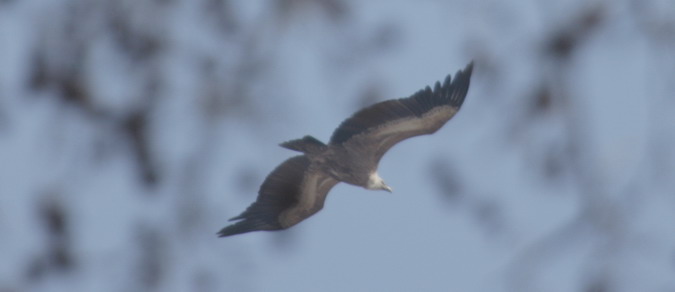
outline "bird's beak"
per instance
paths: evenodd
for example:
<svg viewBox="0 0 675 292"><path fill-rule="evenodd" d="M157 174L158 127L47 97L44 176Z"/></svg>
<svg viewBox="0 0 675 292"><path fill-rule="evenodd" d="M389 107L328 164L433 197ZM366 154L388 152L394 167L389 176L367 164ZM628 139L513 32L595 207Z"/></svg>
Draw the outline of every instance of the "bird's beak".
<svg viewBox="0 0 675 292"><path fill-rule="evenodd" d="M383 184L383 190L388 191L386 192L392 193L393 191L393 189L385 184L384 186Z"/></svg>

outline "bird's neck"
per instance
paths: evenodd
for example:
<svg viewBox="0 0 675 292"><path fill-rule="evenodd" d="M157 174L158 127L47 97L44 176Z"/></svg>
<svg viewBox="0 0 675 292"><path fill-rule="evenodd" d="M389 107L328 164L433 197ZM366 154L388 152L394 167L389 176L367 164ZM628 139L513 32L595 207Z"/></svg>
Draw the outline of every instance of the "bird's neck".
<svg viewBox="0 0 675 292"><path fill-rule="evenodd" d="M375 190L381 189L383 185L383 180L376 171L370 174L366 185L366 189Z"/></svg>

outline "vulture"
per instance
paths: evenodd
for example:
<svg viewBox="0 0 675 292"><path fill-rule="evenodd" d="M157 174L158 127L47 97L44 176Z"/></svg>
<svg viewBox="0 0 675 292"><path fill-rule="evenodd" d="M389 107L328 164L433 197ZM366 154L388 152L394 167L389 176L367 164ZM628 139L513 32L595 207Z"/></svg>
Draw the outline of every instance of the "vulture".
<svg viewBox="0 0 675 292"><path fill-rule="evenodd" d="M416 136L434 133L456 114L462 105L469 88L473 65L472 61L464 69L457 72L454 79L448 74L443 83L437 82L433 89L428 86L409 97L384 101L362 109L341 123L331 136L329 143L325 144L312 136L306 136L302 138L281 143L281 147L304 153L284 161L266 177L259 190L257 200L239 215L229 220L236 222L220 230L217 236L224 237L254 231L286 229L306 219L322 209L328 192L338 183L342 182L372 190L393 191L377 173L379 161L388 150L398 142Z"/></svg>

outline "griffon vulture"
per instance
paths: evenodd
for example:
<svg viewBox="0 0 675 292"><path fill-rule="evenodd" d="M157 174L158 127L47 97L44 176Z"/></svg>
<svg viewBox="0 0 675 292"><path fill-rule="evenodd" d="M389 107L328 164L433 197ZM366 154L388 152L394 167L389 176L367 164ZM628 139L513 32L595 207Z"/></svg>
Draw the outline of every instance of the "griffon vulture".
<svg viewBox="0 0 675 292"><path fill-rule="evenodd" d="M309 217L322 209L327 194L339 181L372 190L393 191L377 173L378 164L383 155L396 143L415 136L434 133L456 114L462 105L468 90L473 67L473 61L462 70L457 72L453 80L449 74L443 83L437 82L432 90L429 86L409 97L384 101L363 109L341 123L332 136L329 143L325 144L311 136L282 143L279 146L304 153L287 160L270 173L260 187L257 200L238 216L229 220L238 221L217 232L220 237L228 236L253 231L286 229Z"/></svg>

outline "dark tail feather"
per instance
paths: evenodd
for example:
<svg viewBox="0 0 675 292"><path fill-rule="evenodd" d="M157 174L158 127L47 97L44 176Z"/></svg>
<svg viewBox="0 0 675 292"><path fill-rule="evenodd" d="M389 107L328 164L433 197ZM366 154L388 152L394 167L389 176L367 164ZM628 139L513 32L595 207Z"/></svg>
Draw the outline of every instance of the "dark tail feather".
<svg viewBox="0 0 675 292"><path fill-rule="evenodd" d="M308 154L314 154L323 152L327 147L327 145L315 138L311 136L306 136L302 138L281 143L280 146L288 149L297 151L302 152Z"/></svg>

